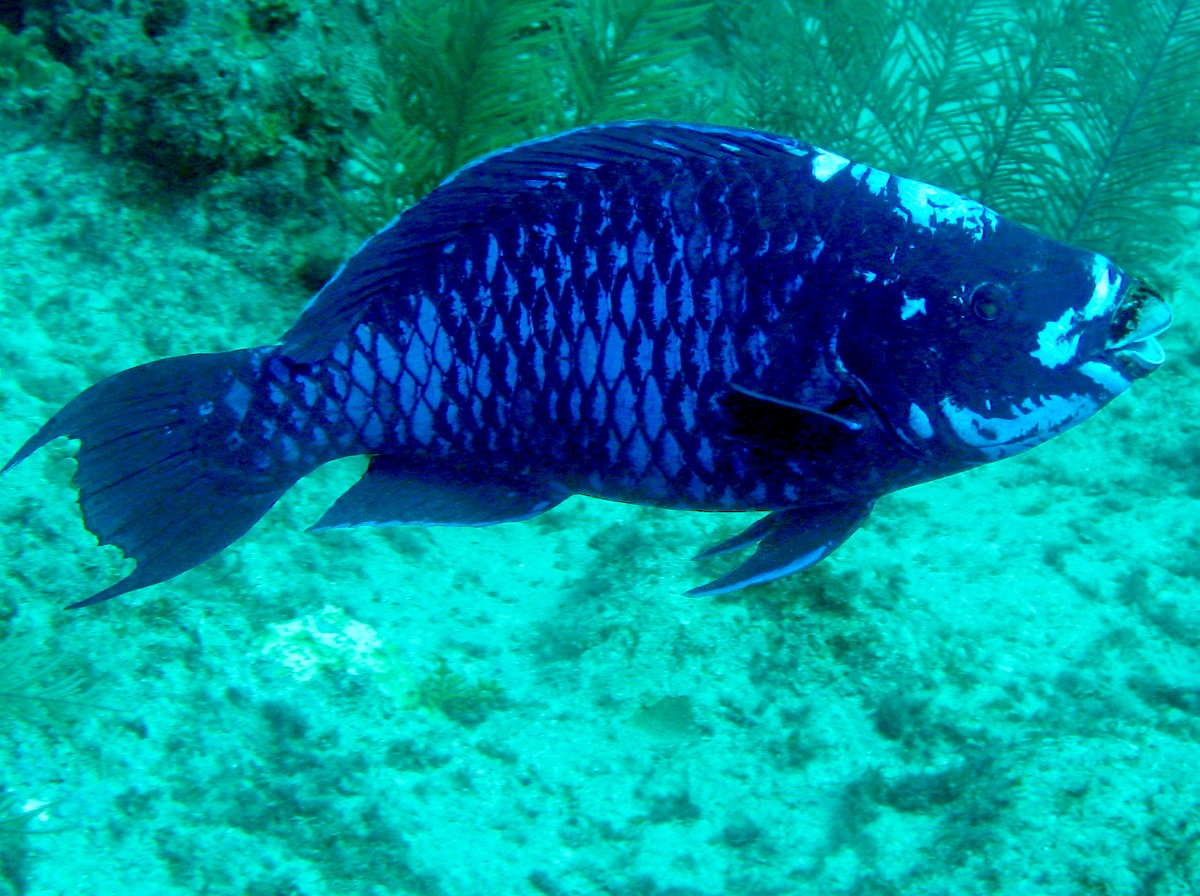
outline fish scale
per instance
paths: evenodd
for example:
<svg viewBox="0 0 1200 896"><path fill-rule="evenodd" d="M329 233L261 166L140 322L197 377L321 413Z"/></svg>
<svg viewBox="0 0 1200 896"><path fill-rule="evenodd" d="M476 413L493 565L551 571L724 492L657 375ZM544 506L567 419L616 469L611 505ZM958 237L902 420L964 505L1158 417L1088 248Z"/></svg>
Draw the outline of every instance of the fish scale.
<svg viewBox="0 0 1200 896"><path fill-rule="evenodd" d="M745 130L652 121L602 125L528 143L473 162L365 243L317 295L277 346L159 361L114 375L74 398L16 453L6 470L58 435L79 438L77 484L86 525L138 562L133 574L80 603L92 603L178 575L239 538L297 479L336 456L368 455L368 469L313 528L382 524L483 525L529 518L576 494L675 508L769 511L743 533L700 554L709 557L756 547L740 565L692 593L715 594L786 576L823 559L865 522L876 500L892 491L1024 451L1085 419L1164 360L1155 338L1171 321L1161 296L1101 256L1046 239L957 194L869 167L790 138Z"/></svg>

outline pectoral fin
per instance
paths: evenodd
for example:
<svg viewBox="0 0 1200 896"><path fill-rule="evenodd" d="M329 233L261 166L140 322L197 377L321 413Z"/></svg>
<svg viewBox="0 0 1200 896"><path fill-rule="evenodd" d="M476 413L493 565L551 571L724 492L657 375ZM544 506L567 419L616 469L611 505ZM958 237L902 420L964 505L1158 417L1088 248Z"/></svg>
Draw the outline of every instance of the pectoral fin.
<svg viewBox="0 0 1200 896"><path fill-rule="evenodd" d="M812 415L841 427L848 432L857 432L864 429L863 408L848 400L831 403L829 407L815 407L741 386L731 382L730 387L737 393L746 397L796 411L803 415Z"/></svg>
<svg viewBox="0 0 1200 896"><path fill-rule="evenodd" d="M726 593L751 585L771 581L811 566L830 554L863 524L871 512L874 500L802 509L776 511L761 519L738 535L702 552L696 559L711 557L741 549L757 543L755 553L733 570L712 582L689 591L691 595L704 596Z"/></svg>

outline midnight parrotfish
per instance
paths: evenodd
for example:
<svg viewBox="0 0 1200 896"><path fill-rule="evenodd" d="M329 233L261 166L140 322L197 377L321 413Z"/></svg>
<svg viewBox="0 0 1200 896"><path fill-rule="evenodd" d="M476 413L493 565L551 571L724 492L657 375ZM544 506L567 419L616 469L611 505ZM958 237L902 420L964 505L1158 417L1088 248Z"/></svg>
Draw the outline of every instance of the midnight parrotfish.
<svg viewBox="0 0 1200 896"><path fill-rule="evenodd" d="M73 399L17 451L6 470L59 435L80 439L75 482L87 528L138 562L131 575L74 606L90 604L175 577L236 541L301 477L336 457L368 455L367 472L316 522L316 528L393 524L478 526L533 517L575 493L664 508L768 512L744 532L699 554L706 558L758 546L738 567L692 593L713 595L788 575L822 560L863 524L880 495L1028 450L1086 418L1164 361L1156 337L1171 321L1161 296L1099 255L1050 240L960 195L869 167L794 139L749 130L648 121L601 125L523 144L468 165L366 242L320 290L278 345L162 359L110 376Z"/></svg>

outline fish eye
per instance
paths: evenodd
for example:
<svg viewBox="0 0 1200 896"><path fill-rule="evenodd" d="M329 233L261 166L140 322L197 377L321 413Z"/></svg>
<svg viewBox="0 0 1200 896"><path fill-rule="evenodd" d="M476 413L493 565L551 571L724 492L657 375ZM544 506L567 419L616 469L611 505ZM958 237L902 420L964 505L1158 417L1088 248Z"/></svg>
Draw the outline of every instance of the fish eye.
<svg viewBox="0 0 1200 896"><path fill-rule="evenodd" d="M989 283L983 283L973 291L970 301L971 307L976 316L985 321L993 321L1000 317L1003 312L1008 297L1007 290L997 284Z"/></svg>

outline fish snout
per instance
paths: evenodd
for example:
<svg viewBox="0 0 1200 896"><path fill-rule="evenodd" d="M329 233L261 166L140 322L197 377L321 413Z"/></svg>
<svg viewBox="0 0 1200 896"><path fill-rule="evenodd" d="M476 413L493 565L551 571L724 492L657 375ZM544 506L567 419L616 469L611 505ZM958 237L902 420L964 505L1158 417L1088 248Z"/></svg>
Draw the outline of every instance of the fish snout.
<svg viewBox="0 0 1200 896"><path fill-rule="evenodd" d="M1135 279L1131 281L1114 314L1106 348L1119 358L1132 365L1143 375L1156 369L1166 358L1156 337L1167 329L1172 321L1171 309L1161 295L1143 281Z"/></svg>

